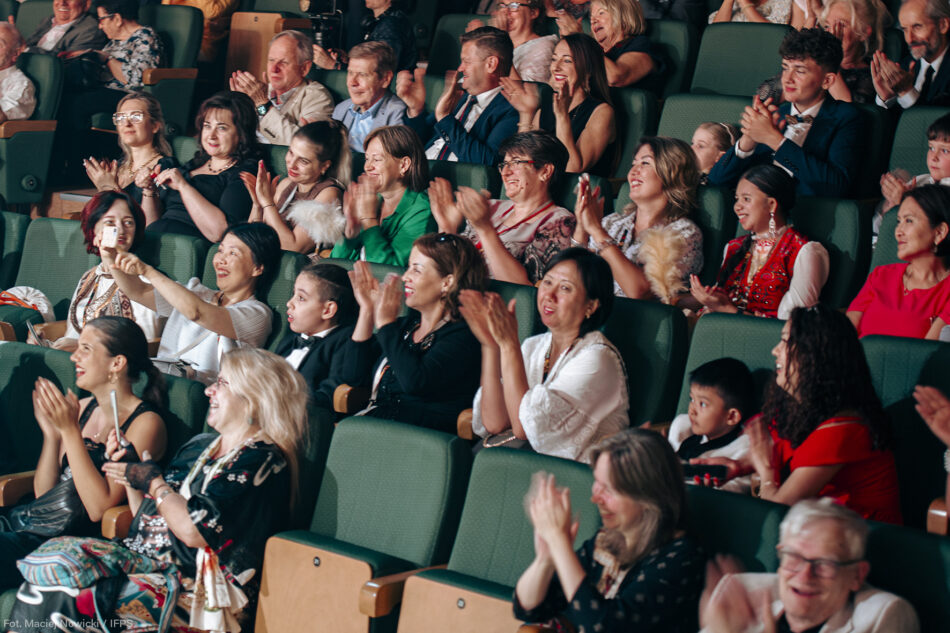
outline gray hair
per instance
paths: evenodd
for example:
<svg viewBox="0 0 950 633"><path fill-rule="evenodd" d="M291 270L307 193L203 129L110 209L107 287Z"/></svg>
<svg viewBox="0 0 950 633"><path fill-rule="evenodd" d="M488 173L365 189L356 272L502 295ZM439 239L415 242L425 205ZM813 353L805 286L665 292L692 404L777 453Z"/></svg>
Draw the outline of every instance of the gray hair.
<svg viewBox="0 0 950 633"><path fill-rule="evenodd" d="M0 27L12 34L13 40L13 45L19 52L25 47L25 42L17 27L5 20L2 21L0 21Z"/></svg>
<svg viewBox="0 0 950 633"><path fill-rule="evenodd" d="M935 22L945 18L950 20L950 4L945 0L925 0L926 4L926 15ZM901 5L902 6L909 0L905 0Z"/></svg>
<svg viewBox="0 0 950 633"><path fill-rule="evenodd" d="M293 38L297 53L298 64L302 65L313 60L313 40L309 35L297 30L285 30L273 36L268 45L268 50L274 42L283 37L288 37Z"/></svg>
<svg viewBox="0 0 950 633"><path fill-rule="evenodd" d="M843 542L848 552L849 560L862 560L865 554L869 528L866 522L855 512L845 507L835 503L829 498L803 500L794 504L788 512L780 525L780 542L785 542L787 538L800 533L811 523L822 520L831 520L837 522L844 536Z"/></svg>

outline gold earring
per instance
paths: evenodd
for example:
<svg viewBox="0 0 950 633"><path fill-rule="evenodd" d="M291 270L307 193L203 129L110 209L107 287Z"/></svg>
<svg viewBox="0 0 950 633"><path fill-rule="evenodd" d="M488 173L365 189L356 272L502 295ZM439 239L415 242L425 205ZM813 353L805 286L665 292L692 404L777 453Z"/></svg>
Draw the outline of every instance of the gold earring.
<svg viewBox="0 0 950 633"><path fill-rule="evenodd" d="M117 380L117 376L115 371L110 371L108 376L108 380L110 384L115 384Z"/></svg>

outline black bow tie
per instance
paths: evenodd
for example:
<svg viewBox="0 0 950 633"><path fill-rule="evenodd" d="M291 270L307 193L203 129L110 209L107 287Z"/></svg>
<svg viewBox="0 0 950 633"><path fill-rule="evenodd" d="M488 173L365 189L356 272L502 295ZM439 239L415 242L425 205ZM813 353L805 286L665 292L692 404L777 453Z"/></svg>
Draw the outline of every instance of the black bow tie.
<svg viewBox="0 0 950 633"><path fill-rule="evenodd" d="M294 338L293 347L294 350L304 348L312 349L320 339L315 336L311 336L307 337L301 334L296 334Z"/></svg>

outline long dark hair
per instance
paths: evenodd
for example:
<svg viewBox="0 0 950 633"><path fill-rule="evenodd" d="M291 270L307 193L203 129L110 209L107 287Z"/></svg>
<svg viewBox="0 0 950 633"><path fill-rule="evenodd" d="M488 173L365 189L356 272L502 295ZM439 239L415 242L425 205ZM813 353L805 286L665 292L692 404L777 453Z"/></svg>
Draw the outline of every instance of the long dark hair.
<svg viewBox="0 0 950 633"><path fill-rule="evenodd" d="M102 342L110 356L125 356L127 363L127 373L130 383L135 383L143 373L147 379L142 399L158 408L162 408L165 389L164 377L152 363L149 356L147 340L141 328L133 320L119 316L101 316L87 322L84 327L94 327L102 336Z"/></svg>
<svg viewBox="0 0 950 633"><path fill-rule="evenodd" d="M562 38L568 47L573 61L579 84L586 87L588 94L592 97L612 105L612 101L605 69L604 54L603 50L592 36L582 33L573 33Z"/></svg>
<svg viewBox="0 0 950 633"><path fill-rule="evenodd" d="M885 449L889 443L888 419L871 381L870 371L854 326L845 315L821 304L808 308L797 308L790 313L785 374L794 382L794 393L789 393L773 380L768 386L762 410L764 419L774 424L779 436L789 440L796 448L824 421L847 410L857 412L868 424L875 449Z"/></svg>
<svg viewBox="0 0 950 633"><path fill-rule="evenodd" d="M222 91L206 99L200 106L195 119L196 138L198 142L198 149L186 168L194 168L207 162L210 158L201 144L201 135L204 122L210 110L224 110L230 112L238 135L238 142L231 156L239 162L249 158L260 158L262 154L262 149L257 139L258 120L254 104L248 96L242 93L233 91Z"/></svg>

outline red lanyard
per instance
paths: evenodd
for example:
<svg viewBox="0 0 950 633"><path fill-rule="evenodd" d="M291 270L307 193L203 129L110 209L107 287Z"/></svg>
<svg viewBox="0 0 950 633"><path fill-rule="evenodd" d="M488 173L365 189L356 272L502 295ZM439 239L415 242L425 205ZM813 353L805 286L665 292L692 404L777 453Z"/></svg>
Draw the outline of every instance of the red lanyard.
<svg viewBox="0 0 950 633"><path fill-rule="evenodd" d="M498 226L494 227L496 233L499 237L512 230L528 222L554 205L554 201L550 201L535 212L511 226L499 229L504 223L504 218L514 210L514 204L502 214L501 221ZM475 244L478 249L482 248L480 240L475 243Z"/></svg>

